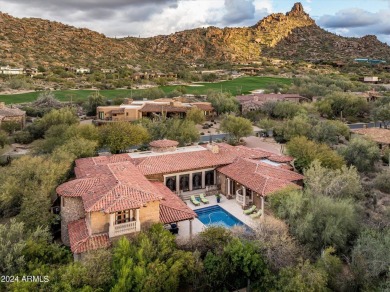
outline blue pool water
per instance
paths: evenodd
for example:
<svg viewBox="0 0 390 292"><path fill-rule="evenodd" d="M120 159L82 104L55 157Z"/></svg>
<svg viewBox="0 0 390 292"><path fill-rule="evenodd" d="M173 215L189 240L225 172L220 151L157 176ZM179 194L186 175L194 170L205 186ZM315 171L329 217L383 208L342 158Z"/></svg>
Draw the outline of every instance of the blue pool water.
<svg viewBox="0 0 390 292"><path fill-rule="evenodd" d="M194 210L198 216L198 218L203 224L208 225L218 225L223 226L228 228L232 227L236 225L242 226L246 226L245 224L229 213L219 206L215 204L215 206L208 207Z"/></svg>

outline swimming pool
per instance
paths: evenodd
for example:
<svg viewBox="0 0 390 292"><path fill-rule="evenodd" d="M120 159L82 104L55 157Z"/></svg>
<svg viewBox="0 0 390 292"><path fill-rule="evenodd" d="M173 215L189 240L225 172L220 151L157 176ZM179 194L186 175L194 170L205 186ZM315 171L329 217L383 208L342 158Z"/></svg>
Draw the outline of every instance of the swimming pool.
<svg viewBox="0 0 390 292"><path fill-rule="evenodd" d="M198 216L198 219L205 225L217 225L225 227L230 228L237 225L240 226L246 226L244 223L229 213L219 206L215 204L215 206L208 207L194 210Z"/></svg>

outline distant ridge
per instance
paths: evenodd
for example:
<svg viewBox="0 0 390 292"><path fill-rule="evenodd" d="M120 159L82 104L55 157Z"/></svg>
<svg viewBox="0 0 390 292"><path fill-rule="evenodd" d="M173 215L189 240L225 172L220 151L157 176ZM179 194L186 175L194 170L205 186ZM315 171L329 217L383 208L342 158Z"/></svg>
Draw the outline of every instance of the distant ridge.
<svg viewBox="0 0 390 292"><path fill-rule="evenodd" d="M271 14L250 27L234 28L218 28L214 27L200 28L178 32L168 35L145 38L135 38L131 37L119 39L106 37L102 34L86 29L77 28L57 22L50 21L37 18L16 18L0 12L0 41L1 63L13 66L76 66L99 67L117 66L140 63L167 62L191 62L197 60L230 61L242 61L255 60L262 56L286 59L296 59L351 60L357 57L364 57L382 59L390 61L390 47L380 41L374 36L366 36L362 38L345 38L328 32L318 27L305 11L300 3L296 3L291 10L285 14L281 13Z"/></svg>

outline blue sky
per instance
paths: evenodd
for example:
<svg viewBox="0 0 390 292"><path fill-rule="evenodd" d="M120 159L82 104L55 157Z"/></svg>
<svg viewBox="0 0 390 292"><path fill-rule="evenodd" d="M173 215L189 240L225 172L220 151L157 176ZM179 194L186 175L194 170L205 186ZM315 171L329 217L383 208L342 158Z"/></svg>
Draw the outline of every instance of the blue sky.
<svg viewBox="0 0 390 292"><path fill-rule="evenodd" d="M287 13L296 1L288 0L49 0L0 0L0 11L19 17L38 17L58 21L78 27L85 27L105 34L112 37L133 36L140 36L144 37L162 34L168 34L191 28L213 26L221 27L248 26L252 25L270 13ZM390 0L301 0L306 12L324 29L345 36L352 36L357 37L369 34L377 35L379 39L390 44Z"/></svg>

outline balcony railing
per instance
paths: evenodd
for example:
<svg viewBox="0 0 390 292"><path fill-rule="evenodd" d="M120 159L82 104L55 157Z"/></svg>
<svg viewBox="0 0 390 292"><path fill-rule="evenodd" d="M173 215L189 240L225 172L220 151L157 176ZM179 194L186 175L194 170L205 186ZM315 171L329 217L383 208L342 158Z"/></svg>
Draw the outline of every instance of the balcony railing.
<svg viewBox="0 0 390 292"><path fill-rule="evenodd" d="M238 189L236 192L236 200L241 206L244 202L243 190L242 189ZM245 201L245 205L249 204L247 203L252 203L253 201L250 196L246 195Z"/></svg>
<svg viewBox="0 0 390 292"><path fill-rule="evenodd" d="M240 189L236 191L236 201L241 204L243 203L243 198L244 198L242 194L242 190Z"/></svg>
<svg viewBox="0 0 390 292"><path fill-rule="evenodd" d="M112 237L118 236L122 235L138 231L139 228L137 228L139 225L137 221L132 221L130 222L124 223L111 226L110 225L109 236Z"/></svg>

